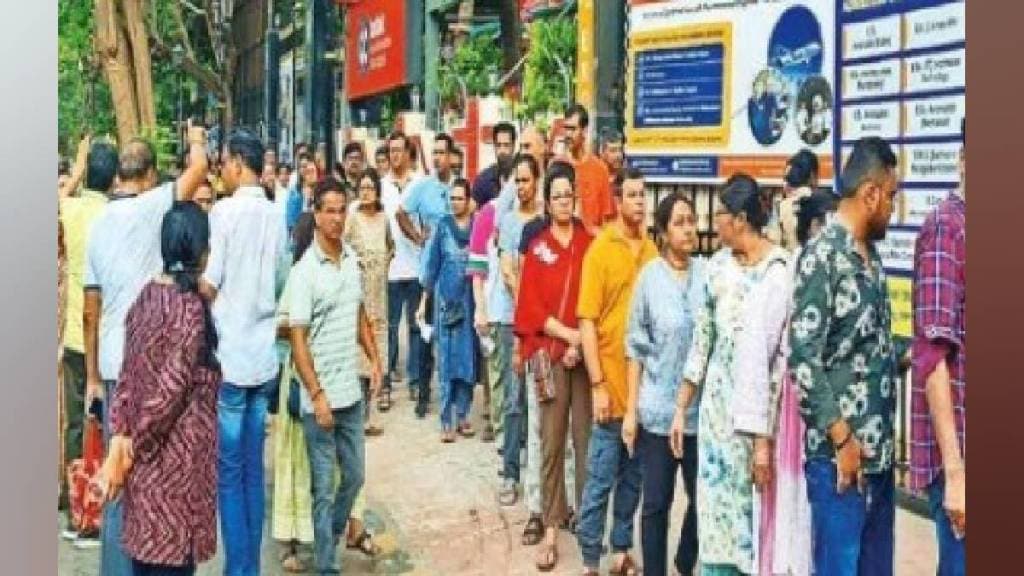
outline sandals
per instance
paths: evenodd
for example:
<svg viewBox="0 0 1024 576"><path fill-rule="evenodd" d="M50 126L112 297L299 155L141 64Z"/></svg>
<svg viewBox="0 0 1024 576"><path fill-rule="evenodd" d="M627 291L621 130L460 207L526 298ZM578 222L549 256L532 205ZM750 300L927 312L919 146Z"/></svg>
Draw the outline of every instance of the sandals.
<svg viewBox="0 0 1024 576"><path fill-rule="evenodd" d="M494 442L495 438L495 434L494 430L492 426L488 424L483 430L481 438L482 442L489 443Z"/></svg>
<svg viewBox="0 0 1024 576"><path fill-rule="evenodd" d="M640 572L632 556L625 552L621 563L617 569L609 568L609 576L639 576Z"/></svg>
<svg viewBox="0 0 1024 576"><path fill-rule="evenodd" d="M378 398L377 407L378 411L382 413L389 411L392 404L391 395L391 389L386 389L381 392L381 396Z"/></svg>
<svg viewBox="0 0 1024 576"><path fill-rule="evenodd" d="M455 442L456 437L454 432L450 431L443 431L441 437L441 442L447 444Z"/></svg>
<svg viewBox="0 0 1024 576"><path fill-rule="evenodd" d="M540 516L531 516L525 527L522 538L522 544L526 546L532 546L541 542L544 536L544 526Z"/></svg>
<svg viewBox="0 0 1024 576"><path fill-rule="evenodd" d="M374 542L372 534L368 531L363 529L354 542L346 541L346 548L348 549L357 550L369 557L375 557L381 553L381 547Z"/></svg>
<svg viewBox="0 0 1024 576"><path fill-rule="evenodd" d="M458 434L466 438L470 438L474 436L476 432L472 427L472 425L467 422L466 423L460 424L457 428Z"/></svg>
<svg viewBox="0 0 1024 576"><path fill-rule="evenodd" d="M299 559L297 555L290 554L282 560L281 565L282 570L287 573L303 573L307 572L308 567Z"/></svg>
<svg viewBox="0 0 1024 576"><path fill-rule="evenodd" d="M365 427L364 434L369 437L374 437L379 436L383 434L383 429L375 425L370 425Z"/></svg>
<svg viewBox="0 0 1024 576"><path fill-rule="evenodd" d="M507 480L503 485L499 493L498 498L499 503L501 506L508 507L514 506L518 500L518 489L516 483Z"/></svg>
<svg viewBox="0 0 1024 576"><path fill-rule="evenodd" d="M549 572L557 565L558 559L558 552L555 545L544 546L541 554L535 563L537 569L542 572Z"/></svg>

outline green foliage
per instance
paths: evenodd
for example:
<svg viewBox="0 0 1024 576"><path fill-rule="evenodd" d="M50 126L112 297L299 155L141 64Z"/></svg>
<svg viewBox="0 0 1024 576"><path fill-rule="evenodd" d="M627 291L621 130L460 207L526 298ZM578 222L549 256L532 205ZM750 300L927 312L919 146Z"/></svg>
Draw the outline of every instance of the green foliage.
<svg viewBox="0 0 1024 576"><path fill-rule="evenodd" d="M58 148L61 154L68 156L74 155L78 141L84 133L90 132L96 135L116 135L116 124L110 90L101 68L89 62L96 62L93 43L94 31L94 3L89 0L58 0ZM163 136L150 135L161 152L173 160L174 144L177 140L174 126L178 116L179 86L183 91L183 108L187 108L196 90L194 81L182 75L169 58L154 57L152 61L152 75L158 130ZM173 23L167 8L167 0L160 0L155 3L157 24L162 34L170 35Z"/></svg>
<svg viewBox="0 0 1024 576"><path fill-rule="evenodd" d="M576 34L575 21L562 18L550 20L536 20L530 26L530 51L525 65L523 103L517 112L521 117L530 118L541 117L551 112L560 112L566 105L566 85L562 65L570 80L569 90L574 92L574 84L576 61Z"/></svg>
<svg viewBox="0 0 1024 576"><path fill-rule="evenodd" d="M115 124L109 89L105 83L99 70L91 67L89 62L93 52L93 3L85 0L59 0L58 7L58 147L61 154L73 155L80 137L89 130L95 134L114 133Z"/></svg>
<svg viewBox="0 0 1024 576"><path fill-rule="evenodd" d="M486 34L467 40L456 50L450 62L443 62L439 67L439 86L442 105L462 105L463 96L459 78L464 82L469 96L488 94L492 90L490 74L495 73L500 74L502 59L501 47L495 39Z"/></svg>

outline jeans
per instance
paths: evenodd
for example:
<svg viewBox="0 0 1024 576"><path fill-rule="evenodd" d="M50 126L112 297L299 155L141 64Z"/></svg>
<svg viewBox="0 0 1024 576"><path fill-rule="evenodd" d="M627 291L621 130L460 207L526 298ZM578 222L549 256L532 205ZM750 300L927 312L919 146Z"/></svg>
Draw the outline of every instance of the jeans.
<svg viewBox="0 0 1024 576"><path fill-rule="evenodd" d="M260 574L260 557L265 508L264 461L265 422L267 413L266 385L251 387L240 387L224 381L220 388L218 406L219 440L218 469L218 499L225 564L224 572L226 576L254 576Z"/></svg>
<svg viewBox="0 0 1024 576"><path fill-rule="evenodd" d="M621 439L622 421L618 420L603 424L593 423L588 452L588 472L578 526L578 539L585 568L598 569L604 537L609 498L614 488L613 519L611 534L611 548L615 553L628 551L633 545L634 517L639 504L642 480L639 459L635 456L630 458Z"/></svg>
<svg viewBox="0 0 1024 576"><path fill-rule="evenodd" d="M964 576L966 569L965 539L958 540L954 534L951 523L947 515L943 504L944 500L945 481L941 473L928 488L929 504L936 529L939 555L937 576Z"/></svg>
<svg viewBox="0 0 1024 576"><path fill-rule="evenodd" d="M303 420L312 484L315 569L319 573L330 572L334 567L337 539L343 536L357 496L363 485L365 456L364 447L363 401L348 407L333 410L334 427L328 431L319 426L313 414L305 414ZM335 466L341 467L341 480L335 493Z"/></svg>
<svg viewBox="0 0 1024 576"><path fill-rule="evenodd" d="M514 371L511 360L513 348L513 337L510 326L500 325L495 333L497 347L491 358L499 357L503 359L498 362L501 372L491 377L492 394L502 392L502 407L494 413L501 414L502 418L491 418L496 431L501 429L503 433L503 478L519 483L520 479L520 447L523 434L523 427L526 408L526 398L522 380Z"/></svg>
<svg viewBox="0 0 1024 576"><path fill-rule="evenodd" d="M422 289L417 279L388 281L388 373L396 372L399 355L399 330L402 314L404 307L407 324L407 361L406 376L409 388L414 388L419 379L421 374L429 374L429 370L421 370L422 356L425 345L420 335L420 331L415 319L415 313L421 297Z"/></svg>
<svg viewBox="0 0 1024 576"><path fill-rule="evenodd" d="M892 471L866 475L864 493L852 486L841 494L837 492L835 463L823 458L814 458L805 463L808 496L811 507L813 528L813 558L817 573L832 576L891 576L894 571L894 536L895 514L894 499L895 483Z"/></svg>
<svg viewBox="0 0 1024 576"><path fill-rule="evenodd" d="M454 429L456 424L461 424L467 421L472 402L475 383L457 380L444 380L440 382L440 420L444 431L450 431Z"/></svg>
<svg viewBox="0 0 1024 576"><path fill-rule="evenodd" d="M143 563L137 560L132 560L133 567L132 576L193 576L197 570L195 564L184 566L166 566Z"/></svg>
<svg viewBox="0 0 1024 576"><path fill-rule="evenodd" d="M130 576L132 572L132 561L124 552L121 545L122 523L122 500L120 497L115 500L106 504L103 509L101 536L101 568L100 573L104 576ZM116 387L116 380L104 380L104 406L103 433L105 446L109 446L111 436L109 407Z"/></svg>
<svg viewBox="0 0 1024 576"><path fill-rule="evenodd" d="M692 575L698 559L698 549L695 484L697 471L697 456L698 444L696 435L685 435L683 458L679 461L671 453L668 436L651 433L639 426L636 450L641 464L643 480L643 498L641 512L641 535L644 573L653 576L664 576L667 572L667 553L669 520L676 484L675 475L678 468L681 472L688 503L674 560L675 568L685 576Z"/></svg>

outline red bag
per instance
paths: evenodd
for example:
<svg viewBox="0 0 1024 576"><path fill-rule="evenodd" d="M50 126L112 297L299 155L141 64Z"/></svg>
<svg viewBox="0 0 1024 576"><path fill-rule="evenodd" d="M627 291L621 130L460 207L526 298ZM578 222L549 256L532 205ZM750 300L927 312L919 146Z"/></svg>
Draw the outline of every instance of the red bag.
<svg viewBox="0 0 1024 576"><path fill-rule="evenodd" d="M104 446L101 425L95 418L87 418L84 424L84 442L82 458L74 460L68 465L67 472L71 526L81 534L93 534L99 530L101 523L102 502L94 490L90 490L90 483L98 473L102 463Z"/></svg>

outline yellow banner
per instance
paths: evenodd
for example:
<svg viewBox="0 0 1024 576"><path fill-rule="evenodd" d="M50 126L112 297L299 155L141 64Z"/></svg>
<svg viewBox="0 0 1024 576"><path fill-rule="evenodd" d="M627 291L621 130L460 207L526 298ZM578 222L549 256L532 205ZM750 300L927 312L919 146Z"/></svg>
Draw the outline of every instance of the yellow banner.
<svg viewBox="0 0 1024 576"><path fill-rule="evenodd" d="M892 312L892 331L895 336L912 338L912 280L909 278L889 276L888 281L888 287Z"/></svg>
<svg viewBox="0 0 1024 576"><path fill-rule="evenodd" d="M577 69L576 78L576 101L585 107L593 117L596 98L595 76L597 64L595 50L595 0L580 0L578 7Z"/></svg>

